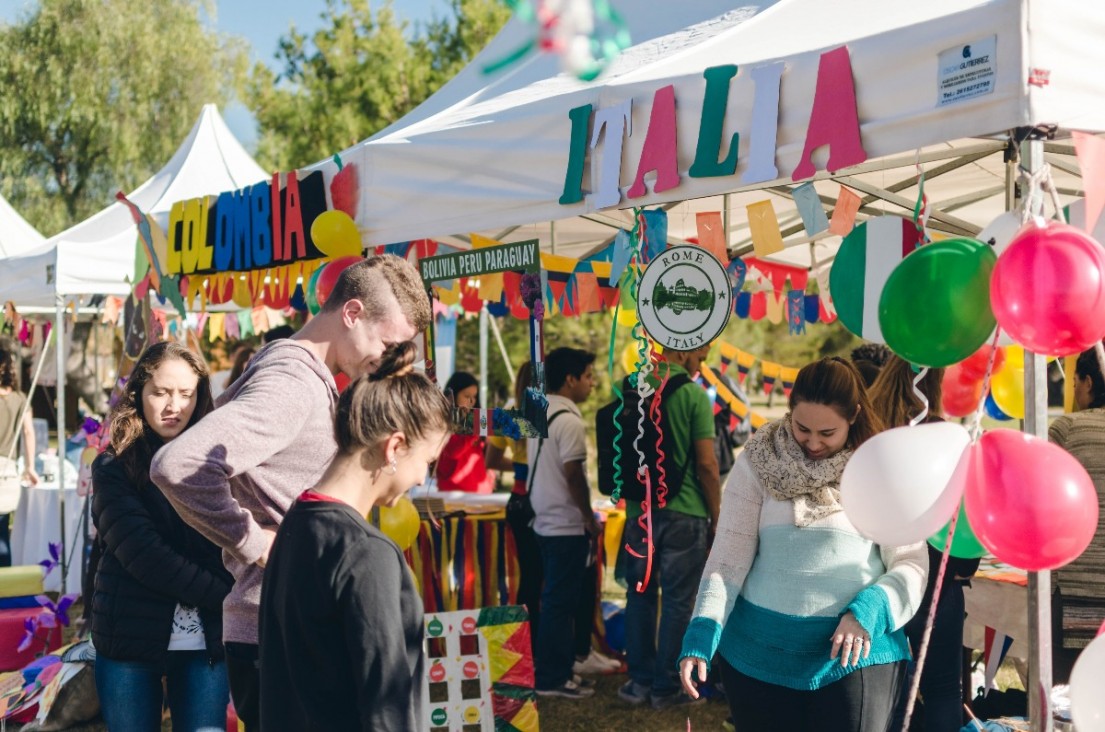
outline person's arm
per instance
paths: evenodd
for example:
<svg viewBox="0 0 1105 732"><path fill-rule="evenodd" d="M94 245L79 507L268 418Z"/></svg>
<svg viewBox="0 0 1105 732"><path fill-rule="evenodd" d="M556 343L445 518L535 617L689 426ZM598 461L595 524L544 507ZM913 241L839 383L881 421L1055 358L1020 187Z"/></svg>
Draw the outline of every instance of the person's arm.
<svg viewBox="0 0 1105 732"><path fill-rule="evenodd" d="M506 458L506 440L501 438L492 438L488 440L485 456L485 464L488 469L503 471L509 471L513 470L513 460Z"/></svg>
<svg viewBox="0 0 1105 732"><path fill-rule="evenodd" d="M698 478L710 517L712 531L716 532L719 522L721 507L721 488L719 470L713 439L696 439L693 444Z"/></svg>
<svg viewBox="0 0 1105 732"><path fill-rule="evenodd" d="M93 468L93 513L97 530L107 549L130 576L149 589L169 596L184 604L218 611L230 589L230 581L211 572L172 548L162 535L152 516L140 500L137 490L154 490L148 486L137 488L132 485L117 462L105 465L102 457Z"/></svg>
<svg viewBox="0 0 1105 732"><path fill-rule="evenodd" d="M22 441L24 457L24 467L23 476L26 481L32 485L36 484L40 481L35 469L35 454L36 450L35 435L32 415L29 409L23 416L22 431Z"/></svg>
<svg viewBox="0 0 1105 732"><path fill-rule="evenodd" d="M584 460L575 460L564 463L565 475L569 494L573 502L579 509L583 516L587 534L597 535L599 531L598 523L594 516L594 510L591 504L590 490L584 466Z"/></svg>
<svg viewBox="0 0 1105 732"><path fill-rule="evenodd" d="M232 495L229 478L244 473L285 449L298 439L302 423L294 417L310 412L320 400L328 399L324 385L305 363L289 359L285 362L257 371L231 401L218 408L160 449L152 461L151 476L181 516L202 534L245 564L264 564L275 534L272 529L263 529Z"/></svg>
<svg viewBox="0 0 1105 732"><path fill-rule="evenodd" d="M404 597L402 573L408 570L393 546L375 537L367 537L363 552L358 552L357 561L345 561L338 577L338 603L344 628L361 729L417 732L416 711L412 709L413 685L422 681L413 677L404 625L404 610L409 615L419 601L417 597Z"/></svg>
<svg viewBox="0 0 1105 732"><path fill-rule="evenodd" d="M710 662L718 646L723 628L733 608L757 553L759 524L763 501L763 489L746 456L742 454L735 464L725 487L716 537L705 566L692 619L684 636L680 660L681 676L684 688L693 698L697 698L696 682L692 675L705 682Z"/></svg>
<svg viewBox="0 0 1105 732"><path fill-rule="evenodd" d="M887 570L875 583L862 590L846 608L867 634L873 639L892 632L904 626L916 613L920 606L926 585L929 566L928 554L925 541L915 544L898 547L880 547L880 555Z"/></svg>

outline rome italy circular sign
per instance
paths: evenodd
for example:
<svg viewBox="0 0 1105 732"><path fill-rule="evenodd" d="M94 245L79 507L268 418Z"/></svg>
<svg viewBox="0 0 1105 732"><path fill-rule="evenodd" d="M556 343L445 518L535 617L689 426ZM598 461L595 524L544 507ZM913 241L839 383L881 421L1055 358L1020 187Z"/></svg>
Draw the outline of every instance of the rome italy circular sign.
<svg viewBox="0 0 1105 732"><path fill-rule="evenodd" d="M651 261L643 274L638 288L637 307L638 316L646 333L666 350L693 351L707 345L720 335L732 313L733 299L732 287L724 266L708 250L695 246L677 246L665 250Z"/></svg>

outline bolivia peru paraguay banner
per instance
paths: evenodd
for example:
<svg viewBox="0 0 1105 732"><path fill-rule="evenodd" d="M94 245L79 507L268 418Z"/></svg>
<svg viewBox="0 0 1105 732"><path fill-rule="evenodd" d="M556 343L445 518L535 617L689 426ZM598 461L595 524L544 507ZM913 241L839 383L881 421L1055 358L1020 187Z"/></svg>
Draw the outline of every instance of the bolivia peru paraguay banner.
<svg viewBox="0 0 1105 732"><path fill-rule="evenodd" d="M175 203L170 210L165 270L169 274L202 274L255 271L327 257L316 247L311 236L311 225L318 216L327 211L326 190L321 170L300 178L296 171L284 175L284 186L280 185L281 174L276 174L271 182L262 182L236 191L224 192L217 197L203 197Z"/></svg>

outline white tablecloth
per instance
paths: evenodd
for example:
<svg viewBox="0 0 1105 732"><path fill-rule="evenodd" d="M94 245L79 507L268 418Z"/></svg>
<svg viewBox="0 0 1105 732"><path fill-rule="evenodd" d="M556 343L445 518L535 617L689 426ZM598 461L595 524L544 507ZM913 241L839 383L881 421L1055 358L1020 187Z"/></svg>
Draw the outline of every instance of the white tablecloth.
<svg viewBox="0 0 1105 732"><path fill-rule="evenodd" d="M55 484L40 483L36 488L24 487L20 503L13 520L11 547L13 565L32 565L49 558L49 542L59 542L61 535L60 516L60 492ZM81 589L81 557L85 527L81 520L86 499L77 495L76 487L64 489L66 539L63 550L70 565L68 569L66 593L79 593ZM45 580L45 589L49 591L61 591L61 566L53 570Z"/></svg>

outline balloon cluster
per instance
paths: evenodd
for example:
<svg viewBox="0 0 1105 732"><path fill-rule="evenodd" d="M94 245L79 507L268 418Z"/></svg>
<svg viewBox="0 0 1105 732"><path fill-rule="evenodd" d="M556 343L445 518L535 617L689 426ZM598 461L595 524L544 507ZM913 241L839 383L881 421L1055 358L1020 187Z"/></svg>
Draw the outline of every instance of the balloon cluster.
<svg viewBox="0 0 1105 732"><path fill-rule="evenodd" d="M328 300L334 289L341 273L350 266L362 260L360 255L338 257L314 271L307 280L304 296L306 307L311 315L317 315Z"/></svg>

